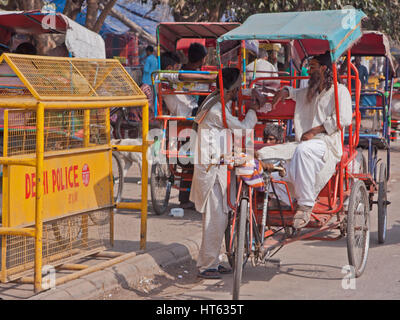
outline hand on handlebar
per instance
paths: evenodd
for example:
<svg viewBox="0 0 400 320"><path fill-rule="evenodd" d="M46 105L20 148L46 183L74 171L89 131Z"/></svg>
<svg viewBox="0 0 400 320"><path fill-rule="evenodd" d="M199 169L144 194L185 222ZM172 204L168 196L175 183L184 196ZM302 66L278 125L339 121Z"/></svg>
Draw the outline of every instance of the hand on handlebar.
<svg viewBox="0 0 400 320"><path fill-rule="evenodd" d="M253 104L247 107L247 111L250 110L254 110L256 112L260 109L260 105L258 104Z"/></svg>
<svg viewBox="0 0 400 320"><path fill-rule="evenodd" d="M279 102L280 102L285 99L289 96L289 93L287 89L283 89L279 91L274 95L272 102L272 110L274 110Z"/></svg>
<svg viewBox="0 0 400 320"><path fill-rule="evenodd" d="M262 162L262 166L264 170L264 171L271 172L278 171L280 176L283 177L286 175L286 169L285 171L284 167L278 166L273 165L275 164L270 163L266 163Z"/></svg>

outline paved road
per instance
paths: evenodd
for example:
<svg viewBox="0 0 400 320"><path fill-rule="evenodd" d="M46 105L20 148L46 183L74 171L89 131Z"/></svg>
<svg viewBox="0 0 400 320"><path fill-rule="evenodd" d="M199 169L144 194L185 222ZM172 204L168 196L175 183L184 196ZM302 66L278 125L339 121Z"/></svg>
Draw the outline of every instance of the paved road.
<svg viewBox="0 0 400 320"><path fill-rule="evenodd" d="M348 264L346 238L334 242L318 241L308 241L296 242L285 247L275 256L281 260L281 268L272 265L253 267L248 263L244 270L241 291L241 299L328 299L400 299L400 211L396 208L400 208L400 166L396 165L400 162L400 143L394 143L391 148L392 172L388 187L388 198L392 203L388 210L388 232L386 244L381 245L377 242L377 209L375 205L371 213L371 237L369 254L366 270L361 277L351 282L345 279L346 273L342 268ZM154 287L149 286L147 292L121 289L103 298L108 299L167 299L171 300L226 299L231 299L232 283L232 275L225 275L222 280L200 280L196 278L195 261L190 261L169 272L170 280L159 284L156 278L148 281Z"/></svg>

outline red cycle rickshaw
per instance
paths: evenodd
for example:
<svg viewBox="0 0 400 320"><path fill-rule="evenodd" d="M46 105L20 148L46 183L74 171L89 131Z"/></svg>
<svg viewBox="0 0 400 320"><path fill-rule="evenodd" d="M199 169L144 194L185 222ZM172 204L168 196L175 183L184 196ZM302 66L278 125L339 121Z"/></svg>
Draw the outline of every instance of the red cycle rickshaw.
<svg viewBox="0 0 400 320"><path fill-rule="evenodd" d="M237 27L240 23L221 23L217 22L191 23L169 23L160 23L157 27L157 51L160 70L153 73L152 77L155 94L155 119L161 122L163 128L150 139L156 140L152 147L153 153L153 161L150 180L152 204L155 213L160 215L166 213L172 188L187 192L191 190L188 185L192 179L193 171L193 166L190 165L193 154L189 151L184 153L178 152L188 140L193 124L194 117L188 116L170 115L163 101L166 95L181 95L208 96L215 88L215 81L209 82L193 82L187 83L181 82L172 88L162 79L157 75L168 73L217 74L215 54L216 39L225 33ZM172 70L161 70L161 51L169 51L174 52L179 51L186 52L192 42L200 43L208 48L207 65L198 71ZM223 49L222 59L230 64L238 62L230 61L231 57L237 59L237 55L232 53L234 49L229 42Z"/></svg>
<svg viewBox="0 0 400 320"><path fill-rule="evenodd" d="M355 171L353 164L358 154L359 133L361 118L359 107L361 87L356 67L348 61L348 70L354 71L344 76L349 84L349 92L351 80L355 80L355 107L353 113L353 124L346 128L341 126L339 114L337 60L344 54L350 55L349 49L362 35L360 26L365 14L358 10L330 10L310 12L291 12L272 14L257 14L250 17L239 27L225 34L218 39L218 45L222 45L225 41L239 41L245 47L244 40L251 39L279 41L289 41L292 45L292 59L298 70L300 65L296 60L323 53L329 50L332 60L333 77L337 126L341 133L343 157L336 167L336 171L319 195L313 208L311 219L307 226L299 231L291 227L295 210L295 203L290 197L287 183L275 178L268 172L263 171L263 177L267 192L260 192L246 183L241 177L236 177L237 191L234 202L228 194L228 199L232 212L226 235L226 246L228 259L234 269L233 298L238 300L243 267L249 259L256 265L270 260L276 252L286 244L299 240L337 240L347 235L347 248L349 264L352 268L354 277L359 277L365 269L369 247L370 227L370 211L373 195L378 190L378 185L371 174L364 171ZM262 130L262 126L269 121L280 121L287 124L292 121L296 106L294 100L281 101L275 110L257 114L261 130L255 130L254 149L262 147L257 136ZM279 205L275 208L268 206L268 186L273 185L284 184L290 200L290 206ZM275 79L293 81L308 78L299 76L264 77L257 80ZM246 106L252 97L239 93L239 106ZM281 159L260 159L274 164L275 170L282 170ZM324 234L328 230L337 232L333 238L332 233ZM222 87L222 72L218 77ZM222 108L226 128L225 108ZM222 61L220 65L220 71L225 66ZM345 142L345 129L349 137ZM241 71L246 67L241 65Z"/></svg>

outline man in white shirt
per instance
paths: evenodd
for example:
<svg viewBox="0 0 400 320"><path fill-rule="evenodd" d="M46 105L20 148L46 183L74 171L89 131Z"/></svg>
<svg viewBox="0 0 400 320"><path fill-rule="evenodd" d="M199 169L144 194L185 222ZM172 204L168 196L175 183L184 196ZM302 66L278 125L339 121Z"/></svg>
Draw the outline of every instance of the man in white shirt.
<svg viewBox="0 0 400 320"><path fill-rule="evenodd" d="M310 61L309 68L310 80L307 88L294 89L290 87L285 87L275 95L273 103L274 108L278 102L284 99L293 99L296 103L294 118L295 136L295 142L278 145L264 148L258 151L257 155L259 159L276 158L285 158L289 161L286 168L287 174L283 179L291 186L298 205L292 226L298 229L306 226L310 220L313 206L319 193L335 172L336 164L340 161L342 153L341 133L337 126L332 67L330 52L321 55L316 56ZM352 123L352 106L350 93L345 86L338 84L338 93L340 116L340 123L343 129ZM287 192L277 186L277 192L280 199L288 204Z"/></svg>
<svg viewBox="0 0 400 320"><path fill-rule="evenodd" d="M198 108L197 98L193 95L175 94L165 95L164 94L163 99L165 101L166 105L172 116L187 117L191 117L194 109ZM160 80L167 80L172 85L176 84L179 82L186 81L191 82L199 80L216 80L216 74L207 74L185 73L160 73ZM180 61L179 57L175 54L171 52L166 52L161 55L161 70L180 70Z"/></svg>
<svg viewBox="0 0 400 320"><path fill-rule="evenodd" d="M216 165L210 166L210 164L219 164L220 157L228 146L222 143L224 137L231 134L234 129L253 129L257 121L256 110L260 107L256 105L248 107L246 117L241 121L232 114L231 108L232 100L236 98L241 82L240 71L236 68L226 68L222 70L223 77L225 106L221 105L219 89L207 97L195 119L198 126L195 150L196 153L190 200L194 202L197 211L202 213L203 221L203 231L202 242L198 257L197 266L199 270L198 277L216 279L221 278L220 274L231 272L228 268L221 266L219 259L221 246L228 221L227 186L227 165ZM227 128L223 126L222 111L225 107Z"/></svg>
<svg viewBox="0 0 400 320"><path fill-rule="evenodd" d="M258 57L259 58L247 65L246 70L246 79L248 86L255 78L270 77L278 77L277 69L275 68L273 64L268 61L268 51L262 48L259 48ZM256 83L265 86L275 88L280 88L280 80L264 80Z"/></svg>

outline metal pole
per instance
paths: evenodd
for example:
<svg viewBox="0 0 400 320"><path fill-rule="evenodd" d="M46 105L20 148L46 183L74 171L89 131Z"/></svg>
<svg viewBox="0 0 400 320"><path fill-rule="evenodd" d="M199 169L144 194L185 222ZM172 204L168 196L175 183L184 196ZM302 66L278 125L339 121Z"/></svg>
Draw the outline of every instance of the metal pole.
<svg viewBox="0 0 400 320"><path fill-rule="evenodd" d="M43 209L43 203L44 187L43 183L44 151L44 106L40 101L37 106L36 117L37 134L36 139L36 159L37 163L36 168L36 176L37 182L36 186L37 190L36 195L36 203L35 226L36 230L35 243L35 253L34 276L34 289L35 293L42 291L42 247L43 225L42 217Z"/></svg>
<svg viewBox="0 0 400 320"><path fill-rule="evenodd" d="M141 221L140 244L140 249L144 251L146 247L147 225L147 209L148 187L148 168L147 153L148 145L147 138L149 127L149 106L147 101L142 109L142 185L141 208Z"/></svg>
<svg viewBox="0 0 400 320"><path fill-rule="evenodd" d="M2 185L3 189L2 200L2 223L3 227L9 227L9 214L8 210L9 194L8 174L9 170L9 165L3 165L3 170ZM2 235L1 266L1 282L5 283L7 279L7 263L6 265L7 257L7 235ZM3 156L7 158L8 152L8 110L4 110L4 116L3 151Z"/></svg>

